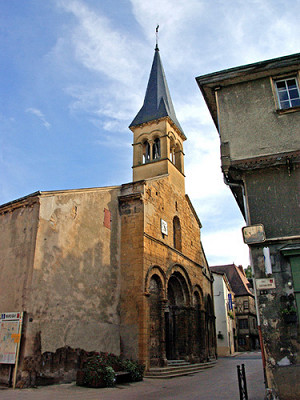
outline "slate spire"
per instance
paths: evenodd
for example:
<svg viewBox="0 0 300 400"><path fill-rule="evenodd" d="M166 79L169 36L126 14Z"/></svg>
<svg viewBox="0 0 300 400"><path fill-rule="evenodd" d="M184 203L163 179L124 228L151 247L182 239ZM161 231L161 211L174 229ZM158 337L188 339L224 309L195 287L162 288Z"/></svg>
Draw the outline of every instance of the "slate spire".
<svg viewBox="0 0 300 400"><path fill-rule="evenodd" d="M171 98L159 53L159 49L156 43L155 52L151 70L143 106L142 107L132 122L129 127L136 126L147 122L165 117L169 117L180 131L184 137L184 133L177 119Z"/></svg>

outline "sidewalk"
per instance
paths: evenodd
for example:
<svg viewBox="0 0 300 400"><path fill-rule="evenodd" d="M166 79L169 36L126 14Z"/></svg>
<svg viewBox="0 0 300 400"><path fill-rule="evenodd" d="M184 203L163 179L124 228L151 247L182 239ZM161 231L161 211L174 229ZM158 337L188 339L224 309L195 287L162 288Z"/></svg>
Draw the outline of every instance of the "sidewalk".
<svg viewBox="0 0 300 400"><path fill-rule="evenodd" d="M233 357L219 358L217 366L193 375L170 379L145 379L141 382L125 385L119 385L115 388L93 389L79 387L74 384L66 384L56 385L34 389L12 390L13 389L0 390L0 400L165 400L237 400L239 397L236 367L238 365L245 364L246 374L248 386L248 394L249 400L263 400L265 392L264 390L263 375L260 353L245 353L239 354Z"/></svg>

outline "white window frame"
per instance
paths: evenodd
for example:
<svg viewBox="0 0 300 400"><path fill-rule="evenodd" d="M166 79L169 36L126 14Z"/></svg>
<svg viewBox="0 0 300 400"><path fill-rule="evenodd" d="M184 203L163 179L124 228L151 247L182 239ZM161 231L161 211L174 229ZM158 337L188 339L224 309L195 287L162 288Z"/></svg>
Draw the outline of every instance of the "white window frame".
<svg viewBox="0 0 300 400"><path fill-rule="evenodd" d="M296 75L283 77L282 78L274 79L274 83L277 99L278 105L280 110L288 110L292 108L299 107L300 107L300 104L295 106L296 105L292 105L292 100L290 97L289 88L288 90L287 81L290 80L295 80L296 84L296 88L298 92L298 96L299 97L295 98L300 100L300 96L299 83L297 73ZM289 105L288 107L284 107L280 98L279 94L281 91L285 91L288 95L288 99L284 101L288 101ZM279 83L280 82L285 82L285 89L281 90L277 87L277 83Z"/></svg>

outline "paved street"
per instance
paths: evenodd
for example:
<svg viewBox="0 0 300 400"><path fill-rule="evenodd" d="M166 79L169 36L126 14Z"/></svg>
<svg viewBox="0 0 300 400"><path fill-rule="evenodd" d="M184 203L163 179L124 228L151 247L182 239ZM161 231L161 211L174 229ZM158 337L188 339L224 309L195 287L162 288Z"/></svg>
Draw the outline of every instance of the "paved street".
<svg viewBox="0 0 300 400"><path fill-rule="evenodd" d="M145 379L141 382L125 385L120 385L114 388L96 389L90 389L76 386L75 384L70 384L56 385L34 389L12 390L13 389L0 390L0 400L102 400L161 400L165 399L172 400L238 400L239 397L236 366L244 363L245 365L248 387L248 392L249 400L264 400L264 388L261 358L259 351L252 353L244 353L234 357L220 358L215 367L190 376L161 380Z"/></svg>

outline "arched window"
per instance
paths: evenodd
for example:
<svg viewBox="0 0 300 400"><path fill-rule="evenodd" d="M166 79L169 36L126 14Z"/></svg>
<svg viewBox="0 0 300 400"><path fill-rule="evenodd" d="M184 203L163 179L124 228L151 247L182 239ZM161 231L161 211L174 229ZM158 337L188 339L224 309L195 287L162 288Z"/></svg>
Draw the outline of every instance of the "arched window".
<svg viewBox="0 0 300 400"><path fill-rule="evenodd" d="M170 152L170 160L174 165L175 163L175 148L173 147L171 147Z"/></svg>
<svg viewBox="0 0 300 400"><path fill-rule="evenodd" d="M161 158L160 140L159 137L158 139L157 137L154 141L153 146L153 160L156 160Z"/></svg>
<svg viewBox="0 0 300 400"><path fill-rule="evenodd" d="M175 160L173 162L177 168L180 172L183 172L183 164L182 166L183 158L182 159L183 154L181 148L179 144L177 144L175 150Z"/></svg>
<svg viewBox="0 0 300 400"><path fill-rule="evenodd" d="M180 251L182 251L181 232L180 220L179 219L176 215L173 220L173 232L174 248Z"/></svg>
<svg viewBox="0 0 300 400"><path fill-rule="evenodd" d="M148 141L145 141L143 145L143 162L144 164L150 162L150 145Z"/></svg>
<svg viewBox="0 0 300 400"><path fill-rule="evenodd" d="M170 138L170 149L169 158L172 163L175 164L175 142L173 138Z"/></svg>

